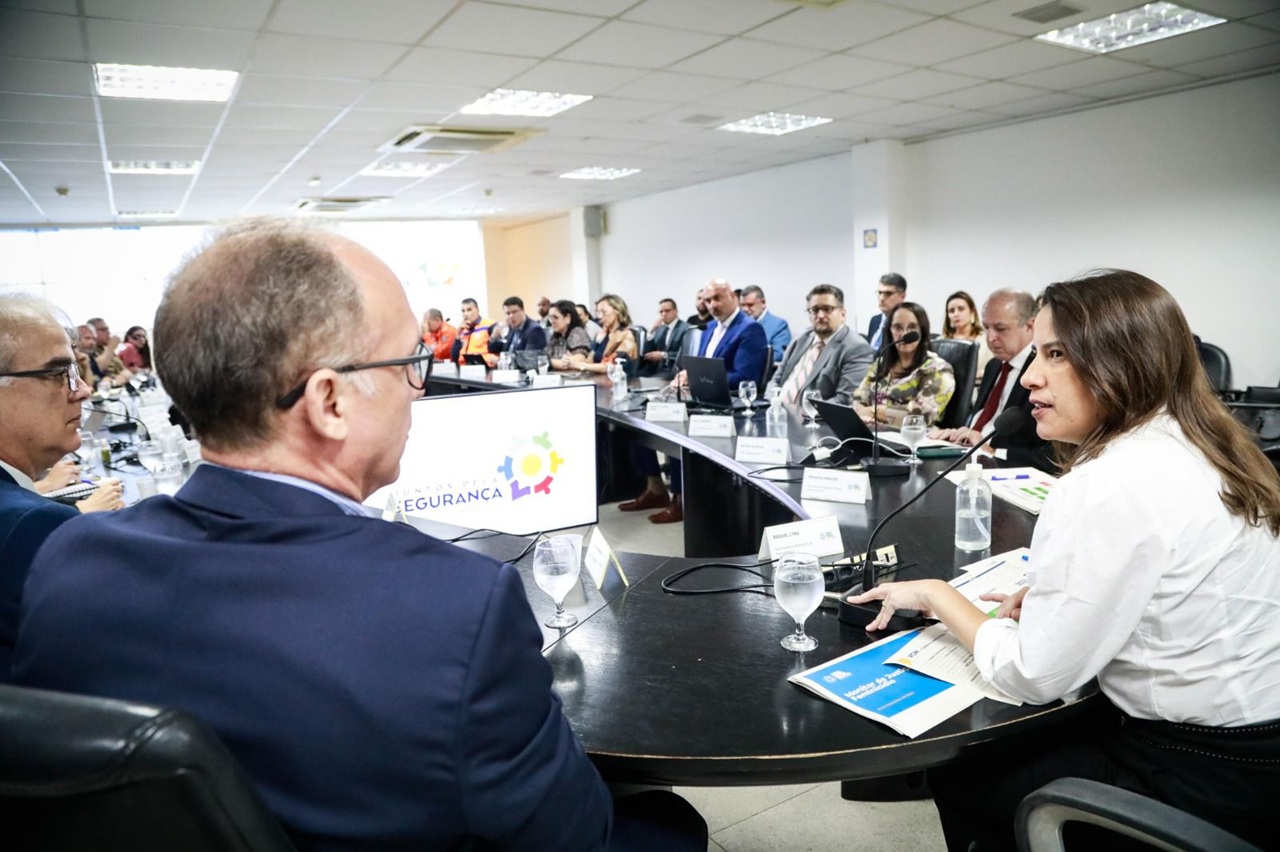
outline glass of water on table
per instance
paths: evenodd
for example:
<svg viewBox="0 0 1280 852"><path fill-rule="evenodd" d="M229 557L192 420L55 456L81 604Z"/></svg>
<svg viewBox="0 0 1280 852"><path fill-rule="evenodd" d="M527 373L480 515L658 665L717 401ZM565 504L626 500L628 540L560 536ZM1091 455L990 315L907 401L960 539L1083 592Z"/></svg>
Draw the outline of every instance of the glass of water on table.
<svg viewBox="0 0 1280 852"><path fill-rule="evenodd" d="M581 557L581 536L564 535L536 543L534 553L533 572L535 581L540 588L551 597L556 606L556 613L545 622L545 626L558 629L572 627L578 623L578 617L564 610L564 599L579 581Z"/></svg>
<svg viewBox="0 0 1280 852"><path fill-rule="evenodd" d="M920 465L922 460L918 457L917 449L922 440L926 437L927 431L925 420L922 415L913 414L905 416L900 427L900 435L903 441L911 449L911 455L907 463L913 465Z"/></svg>
<svg viewBox="0 0 1280 852"><path fill-rule="evenodd" d="M795 632L781 639L783 649L796 652L810 651L818 647L818 641L804 632L804 623L819 605L824 591L824 580L818 557L803 553L791 553L778 558L774 571L774 595L779 604L796 622Z"/></svg>

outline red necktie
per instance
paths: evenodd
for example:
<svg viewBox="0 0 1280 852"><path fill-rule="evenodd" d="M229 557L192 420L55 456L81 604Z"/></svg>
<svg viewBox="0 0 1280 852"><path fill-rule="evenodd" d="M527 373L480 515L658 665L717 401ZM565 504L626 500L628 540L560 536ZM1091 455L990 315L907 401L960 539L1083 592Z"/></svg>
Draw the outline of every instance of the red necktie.
<svg viewBox="0 0 1280 852"><path fill-rule="evenodd" d="M1001 366L1001 372L985 403L978 418L974 423L972 428L980 433L987 423L994 417L999 406L1011 367L1010 362L1003 362Z"/></svg>

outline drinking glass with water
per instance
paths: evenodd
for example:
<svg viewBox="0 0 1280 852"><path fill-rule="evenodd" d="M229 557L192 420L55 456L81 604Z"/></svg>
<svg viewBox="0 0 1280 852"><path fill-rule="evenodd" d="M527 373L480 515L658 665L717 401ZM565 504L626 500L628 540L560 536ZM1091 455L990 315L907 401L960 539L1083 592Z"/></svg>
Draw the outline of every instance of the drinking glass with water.
<svg viewBox="0 0 1280 852"><path fill-rule="evenodd" d="M779 604L796 622L795 632L781 639L782 648L796 652L810 651L817 647L818 642L804 632L804 623L820 603L824 589L824 580L817 556L801 553L794 553L781 556L775 565L774 576L774 595Z"/></svg>

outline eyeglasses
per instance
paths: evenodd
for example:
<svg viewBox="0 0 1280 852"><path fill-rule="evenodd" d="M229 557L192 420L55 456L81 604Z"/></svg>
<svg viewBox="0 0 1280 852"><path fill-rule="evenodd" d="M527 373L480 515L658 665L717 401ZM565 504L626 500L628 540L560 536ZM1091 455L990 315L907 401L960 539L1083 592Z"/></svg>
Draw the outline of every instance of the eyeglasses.
<svg viewBox="0 0 1280 852"><path fill-rule="evenodd" d="M0 378L20 377L31 378L56 379L61 382L65 382L70 392L74 393L82 379L77 363L73 362L57 367L37 370L0 373Z"/></svg>
<svg viewBox="0 0 1280 852"><path fill-rule="evenodd" d="M918 324L904 325L894 324L889 327L893 333L902 334L915 331L917 333L920 329Z"/></svg>
<svg viewBox="0 0 1280 852"><path fill-rule="evenodd" d="M377 368L402 366L406 368L406 379L410 387L419 392L423 391L431 375L434 355L432 350L420 342L411 357L347 365L331 369L338 373L348 373ZM313 371L289 392L277 399L276 406L282 409L289 409L300 400Z"/></svg>
<svg viewBox="0 0 1280 852"><path fill-rule="evenodd" d="M807 309L807 313L812 316L816 316L820 314L828 315L841 308L843 306L835 305L816 305Z"/></svg>

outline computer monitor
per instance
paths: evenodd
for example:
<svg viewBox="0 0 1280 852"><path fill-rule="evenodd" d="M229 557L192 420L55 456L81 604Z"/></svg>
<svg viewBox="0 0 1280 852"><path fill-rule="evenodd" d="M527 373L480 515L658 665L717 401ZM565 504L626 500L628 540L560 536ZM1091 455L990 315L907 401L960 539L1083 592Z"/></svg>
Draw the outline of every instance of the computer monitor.
<svg viewBox="0 0 1280 852"><path fill-rule="evenodd" d="M492 529L513 534L525 534L597 523L597 516L595 385L568 385L560 387L447 395L419 400L412 405L412 422L397 481L373 493L364 503L375 508L476 529Z"/></svg>

